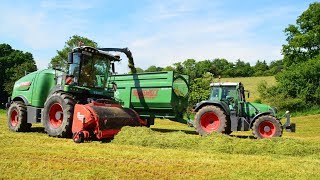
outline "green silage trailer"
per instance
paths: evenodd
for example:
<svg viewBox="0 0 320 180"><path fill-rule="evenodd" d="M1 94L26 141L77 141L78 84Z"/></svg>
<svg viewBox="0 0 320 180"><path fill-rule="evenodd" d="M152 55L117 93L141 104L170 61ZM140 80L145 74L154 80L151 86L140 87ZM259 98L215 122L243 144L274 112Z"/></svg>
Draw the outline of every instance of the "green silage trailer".
<svg viewBox="0 0 320 180"><path fill-rule="evenodd" d="M154 124L154 118L166 118L175 121L187 123L183 118L183 114L185 113L188 106L189 86L189 80L188 76L175 74L172 70L168 72L155 72L136 74L113 75L111 79L117 86L116 90L114 94L115 99L123 106L125 107L134 109L140 116L142 118L147 120L149 126Z"/></svg>

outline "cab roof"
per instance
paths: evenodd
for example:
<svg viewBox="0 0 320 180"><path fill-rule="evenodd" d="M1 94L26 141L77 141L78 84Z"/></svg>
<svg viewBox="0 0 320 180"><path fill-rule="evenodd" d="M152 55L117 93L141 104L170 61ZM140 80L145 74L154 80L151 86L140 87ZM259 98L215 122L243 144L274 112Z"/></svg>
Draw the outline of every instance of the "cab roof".
<svg viewBox="0 0 320 180"><path fill-rule="evenodd" d="M221 83L211 83L210 86L238 86L239 84L240 83L230 82L223 82Z"/></svg>

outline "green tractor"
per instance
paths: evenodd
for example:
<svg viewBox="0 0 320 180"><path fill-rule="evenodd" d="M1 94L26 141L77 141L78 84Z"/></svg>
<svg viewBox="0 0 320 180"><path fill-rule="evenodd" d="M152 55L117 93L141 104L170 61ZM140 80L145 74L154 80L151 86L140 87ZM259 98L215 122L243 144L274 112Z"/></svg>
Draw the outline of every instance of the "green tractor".
<svg viewBox="0 0 320 180"><path fill-rule="evenodd" d="M68 55L69 69L65 72L61 70L51 69L40 70L27 75L15 82L12 95L8 100L7 106L8 122L9 129L16 132L23 131L29 131L32 124L37 123L42 123L46 131L50 136L57 137L69 137L73 134L75 141L81 142L95 134L98 139L110 137L118 132L122 126L128 125L133 126L138 126L143 124L137 113L133 110L129 108L122 108L114 99L115 84L111 80L111 70L114 70L114 62L120 61L120 57L110 54L109 51L118 51L126 54L134 71L133 61L131 53L127 48L122 49L118 48L108 48L98 49L86 46L80 46L73 49Z"/></svg>
<svg viewBox="0 0 320 180"><path fill-rule="evenodd" d="M245 93L246 91L249 98L249 92L244 90L244 87L242 83L211 83L212 88L209 100L204 101L197 103L194 110L196 113L193 124L199 134L204 135L214 132L229 134L235 131L248 131L252 129L253 135L256 138L262 138L279 137L282 135L283 129L280 119L277 115L277 109L265 104L254 103L246 102ZM287 111L288 116L285 128L290 127L290 115Z"/></svg>

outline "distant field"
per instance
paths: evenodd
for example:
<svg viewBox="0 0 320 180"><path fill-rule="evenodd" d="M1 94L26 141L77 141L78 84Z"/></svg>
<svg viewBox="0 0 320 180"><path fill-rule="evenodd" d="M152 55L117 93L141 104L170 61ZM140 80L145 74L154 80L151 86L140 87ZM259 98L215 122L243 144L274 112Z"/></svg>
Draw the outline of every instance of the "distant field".
<svg viewBox="0 0 320 180"><path fill-rule="evenodd" d="M111 143L91 142L76 144L70 139L51 138L44 134L42 126L37 126L28 133L16 133L8 131L5 113L0 114L0 179L84 179L320 179L320 115L292 118L297 125L297 133L291 134L285 132L282 138L277 138L262 140L251 139L250 133L233 133L233 137L217 134L205 137L198 136L193 129L185 125L165 120L156 119L156 125L150 129L144 128L125 128Z"/></svg>
<svg viewBox="0 0 320 180"><path fill-rule="evenodd" d="M268 76L266 77L252 77L228 78L221 78L220 82L242 82L244 85L246 90L249 90L250 94L250 98L246 100L253 102L251 101L253 101L259 98L259 92L257 91L257 87L260 82L265 81L267 82L268 86L274 85L276 84L276 80L274 76Z"/></svg>

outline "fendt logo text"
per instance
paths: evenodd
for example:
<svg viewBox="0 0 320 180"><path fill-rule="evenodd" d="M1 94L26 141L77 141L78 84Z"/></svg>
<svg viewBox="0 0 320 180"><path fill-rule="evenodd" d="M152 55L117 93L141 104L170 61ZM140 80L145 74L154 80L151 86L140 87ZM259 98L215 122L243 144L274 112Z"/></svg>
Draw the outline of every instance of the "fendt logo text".
<svg viewBox="0 0 320 180"><path fill-rule="evenodd" d="M158 93L159 89L149 89L147 90L133 90L133 95L138 98L141 99L153 99L158 96Z"/></svg>

